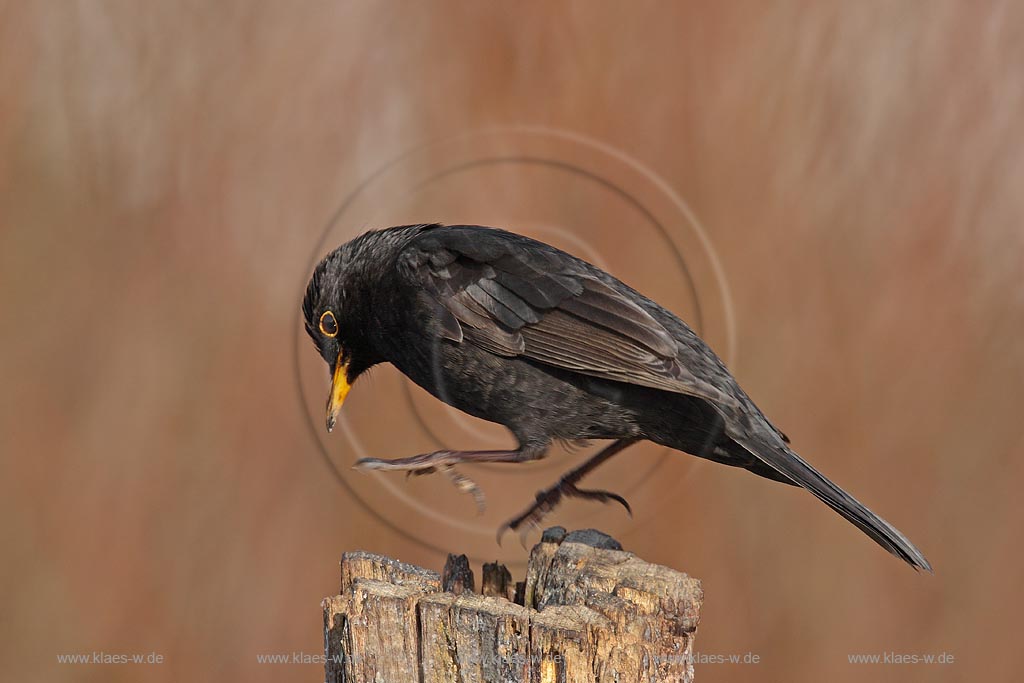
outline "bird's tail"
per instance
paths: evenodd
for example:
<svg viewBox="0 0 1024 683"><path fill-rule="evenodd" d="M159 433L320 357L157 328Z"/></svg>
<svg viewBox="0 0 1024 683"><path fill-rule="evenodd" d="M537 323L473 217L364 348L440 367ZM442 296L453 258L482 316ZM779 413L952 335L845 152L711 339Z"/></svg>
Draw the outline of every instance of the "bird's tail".
<svg viewBox="0 0 1024 683"><path fill-rule="evenodd" d="M903 560L916 569L922 569L932 572L931 565L921 552L898 530L828 479L783 444L766 443L760 439L755 443L736 440L747 450L760 460L798 485L804 488L856 526L890 553Z"/></svg>

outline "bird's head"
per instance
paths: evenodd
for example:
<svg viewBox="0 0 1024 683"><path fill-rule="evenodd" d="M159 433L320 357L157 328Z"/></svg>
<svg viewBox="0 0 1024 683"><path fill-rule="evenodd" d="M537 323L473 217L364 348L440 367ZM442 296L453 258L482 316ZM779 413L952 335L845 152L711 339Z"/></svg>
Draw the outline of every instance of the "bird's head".
<svg viewBox="0 0 1024 683"><path fill-rule="evenodd" d="M365 316L361 310L362 300L359 273L352 267L353 261L348 245L344 245L330 254L318 264L307 287L303 303L303 312L306 332L310 335L319 353L328 364L332 383L326 406L327 430L332 431L343 403L356 377L378 361L365 342Z"/></svg>

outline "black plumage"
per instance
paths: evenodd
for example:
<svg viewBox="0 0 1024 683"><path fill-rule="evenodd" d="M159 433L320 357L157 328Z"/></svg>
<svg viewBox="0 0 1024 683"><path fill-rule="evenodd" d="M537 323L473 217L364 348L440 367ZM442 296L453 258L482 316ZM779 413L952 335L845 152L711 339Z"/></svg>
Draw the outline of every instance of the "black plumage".
<svg viewBox="0 0 1024 683"><path fill-rule="evenodd" d="M893 554L917 568L931 569L929 563L905 536L811 467L787 446L788 439L766 419L707 345L678 317L597 267L548 245L510 232L476 226L414 225L369 232L336 249L317 266L302 302L307 330L334 373L334 387L328 401L328 428L352 382L371 365L387 361L437 398L472 415L505 425L518 439L519 448L511 451L443 451L394 460L365 459L357 464L364 468L448 473L461 488L479 494L472 483L451 468L463 462L518 462L542 457L553 440L614 439L613 444L539 496L532 508L509 524L513 528L533 526L566 495L627 504L615 493L579 489L575 483L594 467L637 440L645 439L807 489Z"/></svg>

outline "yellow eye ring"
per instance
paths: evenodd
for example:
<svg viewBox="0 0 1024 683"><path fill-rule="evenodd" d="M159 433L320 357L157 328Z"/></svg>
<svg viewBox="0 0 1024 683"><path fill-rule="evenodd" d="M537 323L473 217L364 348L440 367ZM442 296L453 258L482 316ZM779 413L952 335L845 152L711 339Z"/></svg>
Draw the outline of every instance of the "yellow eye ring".
<svg viewBox="0 0 1024 683"><path fill-rule="evenodd" d="M338 327L336 319L333 313L328 310L322 314L319 320L319 329L322 334L330 338L335 337L338 333Z"/></svg>

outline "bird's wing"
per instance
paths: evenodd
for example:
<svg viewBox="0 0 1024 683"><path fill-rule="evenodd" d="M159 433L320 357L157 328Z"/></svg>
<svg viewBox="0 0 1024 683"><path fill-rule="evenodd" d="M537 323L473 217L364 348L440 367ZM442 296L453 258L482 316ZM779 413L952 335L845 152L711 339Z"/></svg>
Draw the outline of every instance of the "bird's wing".
<svg viewBox="0 0 1024 683"><path fill-rule="evenodd" d="M736 399L693 374L681 356L682 345L656 319L623 292L599 278L594 267L552 247L505 231L466 226L426 229L406 246L398 257L398 268L402 275L436 300L444 338L457 342L468 341L500 356L520 356L580 374L704 398L721 406L736 406Z"/></svg>

